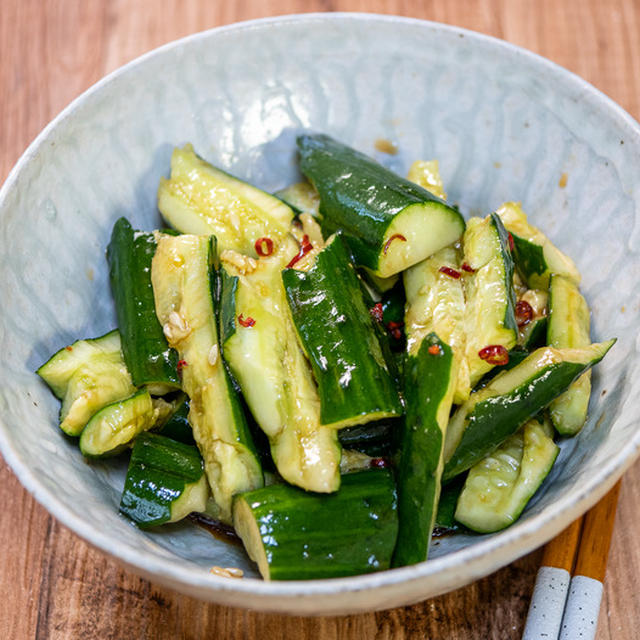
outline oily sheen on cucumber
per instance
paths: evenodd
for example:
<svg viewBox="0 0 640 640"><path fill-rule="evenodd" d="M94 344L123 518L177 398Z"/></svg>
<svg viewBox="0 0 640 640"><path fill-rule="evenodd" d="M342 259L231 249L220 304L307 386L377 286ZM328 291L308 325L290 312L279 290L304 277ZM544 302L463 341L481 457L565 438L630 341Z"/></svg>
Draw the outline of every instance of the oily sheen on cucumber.
<svg viewBox="0 0 640 640"><path fill-rule="evenodd" d="M300 135L297 140L300 157L300 168L319 193L323 228L326 235L342 229L354 254L358 266L368 267L379 277L389 277L426 258L440 249L456 241L464 232L464 221L459 212L422 187L393 173L363 154L325 135Z"/></svg>
<svg viewBox="0 0 640 640"><path fill-rule="evenodd" d="M399 532L393 559L393 566L409 565L426 560L440 494L440 482L443 466L443 446L456 383L456 369L452 349L432 332L425 337L416 353L407 355L404 371L405 377L404 387L406 406L406 416L401 437L399 462L397 469Z"/></svg>
<svg viewBox="0 0 640 640"><path fill-rule="evenodd" d="M456 374L456 388L454 396L454 403L459 404L467 399L471 390L470 385L469 368L465 352L466 343L464 278L469 275L461 269L461 260L460 251L454 247L446 247L429 258L413 266L403 273L403 278L407 304L404 319L408 353L414 353L419 349L425 336L433 332L452 349Z"/></svg>
<svg viewBox="0 0 640 640"><path fill-rule="evenodd" d="M458 522L479 533L491 533L509 526L515 522L550 471L559 452L559 448L553 441L553 427L547 427L536 420L530 420L493 452L471 468L457 503L455 517Z"/></svg>
<svg viewBox="0 0 640 640"><path fill-rule="evenodd" d="M110 244L107 249L107 259L109 264L111 288L115 303L124 359L135 386L149 385L152 393L161 394L169 390L180 388L180 379L177 368L178 358L177 352L169 347L155 312L155 305L151 280L151 262L156 249L156 241L153 233L142 233L134 230L126 218L120 218L113 227Z"/></svg>
<svg viewBox="0 0 640 640"><path fill-rule="evenodd" d="M580 349L557 349L546 347L536 350L516 367L497 376L484 388L471 394L468 400L458 408L448 424L445 446L445 467L442 479L445 483L469 468L497 448L506 438L568 388L575 379L602 359L616 340L610 340Z"/></svg>
<svg viewBox="0 0 640 640"><path fill-rule="evenodd" d="M519 203L507 202L500 207L496 212L511 235L513 242L515 261L518 269L530 288L547 289L549 285L549 279L552 273L562 275L572 280L577 284L580 282L580 275L572 259L559 250L546 236L535 227L529 224L526 216Z"/></svg>
<svg viewBox="0 0 640 640"><path fill-rule="evenodd" d="M359 281L341 236L337 234L329 239L311 266L304 270L284 269L282 277L289 307L299 340L312 367L321 403L321 421L323 425L339 428L403 414L402 405L376 335L371 315L363 300Z"/></svg>
<svg viewBox="0 0 640 640"><path fill-rule="evenodd" d="M217 239L219 250L233 250L256 257L256 243L260 238L268 237L276 243L285 238L294 215L293 210L282 200L251 185L206 162L195 153L191 144L174 149L171 160L171 179L161 179L158 191L158 207L165 220L173 227L183 233L202 235L214 235Z"/></svg>
<svg viewBox="0 0 640 640"><path fill-rule="evenodd" d="M182 385L190 400L189 418L195 440L204 460L205 468L215 503L220 510L219 518L228 522L231 517L231 499L237 493L262 486L263 478L260 462L235 390L227 372L220 353L212 287L213 281L212 275L214 244L208 237L184 234L179 236L161 235L152 263L152 280L157 314L170 345L178 351L181 364Z"/></svg>
<svg viewBox="0 0 640 640"><path fill-rule="evenodd" d="M553 274L550 279L549 302L549 313L547 339L549 345L559 348L579 348L590 344L590 312L587 304L574 281L561 275ZM549 409L552 422L560 435L572 436L579 432L586 421L591 390L591 372L587 371L570 386L568 390L552 402Z"/></svg>
<svg viewBox="0 0 640 640"><path fill-rule="evenodd" d="M275 255L258 260L254 270L240 277L232 264L224 263L221 269L222 288L220 322L222 343L224 355L256 422L269 439L271 455L278 472L288 482L309 491L322 492L335 492L340 485L339 469L341 450L336 429L323 426L320 419L320 402L310 366L300 348L288 309L281 273L290 258Z"/></svg>
<svg viewBox="0 0 640 640"><path fill-rule="evenodd" d="M189 398L183 395L181 398L177 400L169 415L162 425L156 432L158 434L167 438L189 445L195 445L192 428L188 420L189 410Z"/></svg>
<svg viewBox="0 0 640 640"><path fill-rule="evenodd" d="M59 427L68 435L79 436L92 416L103 407L115 401L126 398L134 393L135 389L122 355L120 333L115 330L97 338L77 341L61 349L37 370L37 374L44 380L53 392L62 402Z"/></svg>
<svg viewBox="0 0 640 640"><path fill-rule="evenodd" d="M309 493L289 485L276 484L240 495L234 500L234 527L250 557L256 562L263 578L267 580L297 580L327 578L363 574L389 568L398 528L398 521L395 486L390 470L376 469L343 475L340 491L329 495Z"/></svg>
<svg viewBox="0 0 640 640"><path fill-rule="evenodd" d="M128 398L107 405L94 414L82 432L79 442L80 451L87 457L93 458L113 456L121 452L141 433L153 427L160 413L156 407L147 389L141 389Z"/></svg>
<svg viewBox="0 0 640 640"><path fill-rule="evenodd" d="M508 235L499 217L495 214L491 214L484 219L470 218L463 238L464 264L470 270L465 277L464 284L466 299L464 323L466 338L465 347L471 388L483 377L497 363L481 356L486 348L495 348L509 350L516 345L517 337L517 325L515 317L515 306L516 302L513 281L514 264L509 247Z"/></svg>
<svg viewBox="0 0 640 640"><path fill-rule="evenodd" d="M201 512L205 510L209 491L202 459L196 447L184 444L156 434L143 433L136 439L132 452L120 505L120 512L127 516L142 528L178 521L194 511Z"/></svg>

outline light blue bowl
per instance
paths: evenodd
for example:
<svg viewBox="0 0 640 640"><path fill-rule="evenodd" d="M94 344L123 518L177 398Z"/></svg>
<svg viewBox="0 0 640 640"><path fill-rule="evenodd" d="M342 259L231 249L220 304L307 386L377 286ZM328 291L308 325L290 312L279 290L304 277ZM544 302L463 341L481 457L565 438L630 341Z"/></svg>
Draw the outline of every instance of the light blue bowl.
<svg viewBox="0 0 640 640"><path fill-rule="evenodd" d="M147 54L104 79L71 104L38 137L17 164L0 193L2 351L0 450L21 481L54 516L90 543L146 577L192 595L229 605L300 614L350 613L407 604L459 587L495 570L547 541L598 500L639 454L640 375L638 316L640 293L640 128L624 111L581 79L537 56L500 41L451 27L401 18L356 14L321 14L252 21L192 36ZM516 525L494 536L453 536L436 542L431 561L402 569L338 580L277 583L262 582L239 548L226 545L187 523L167 527L156 533L142 533L117 514L124 469L110 462L86 464L76 446L56 429L58 404L33 372L55 350L77 338L100 335L115 325L104 254L113 221L124 214L143 230L157 227L156 190L160 176L167 174L172 147L191 140L201 155L270 191L297 179L293 136L302 129L325 131L371 154L377 137L396 141L400 154L378 158L403 174L414 159L438 158L450 201L459 204L464 213L487 213L506 200L521 200L531 219L576 261L583 275L583 291L593 310L593 338L619 337L618 343L595 372L589 422L579 437L564 443L559 460L539 496ZM222 579L207 572L212 565L243 567L247 579ZM563 172L569 177L565 188L558 185Z"/></svg>

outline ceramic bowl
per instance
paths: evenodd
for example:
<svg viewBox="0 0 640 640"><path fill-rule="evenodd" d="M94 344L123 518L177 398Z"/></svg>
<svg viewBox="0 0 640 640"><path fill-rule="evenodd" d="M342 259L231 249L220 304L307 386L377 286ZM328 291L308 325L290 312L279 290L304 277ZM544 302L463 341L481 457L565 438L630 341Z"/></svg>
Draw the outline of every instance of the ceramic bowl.
<svg viewBox="0 0 640 640"><path fill-rule="evenodd" d="M0 193L0 295L2 299L0 398L1 413L0 450L23 484L55 517L87 541L141 575L194 596L228 605L299 614L349 613L405 605L464 585L505 565L547 541L598 500L634 460L639 450L640 345L637 335L640 264L640 127L621 108L582 80L542 58L498 40L448 26L407 19L359 14L324 14L275 18L238 24L195 35L155 50L111 74L72 103L43 131L19 161ZM190 141L201 155L265 189L278 189L297 179L294 138L304 128L326 132L369 153L402 174L414 159L438 158L449 198L466 214L490 212L505 200L521 200L529 218L575 259L583 275L583 291L593 310L593 339L619 338L618 343L595 371L589 421L578 437L566 441L551 475L517 525L491 536L459 535L436 541L429 562L376 574L324 581L262 582L240 547L226 545L191 524L175 524L154 532L141 532L117 513L126 463L117 460L86 464L76 445L56 428L58 404L33 371L56 350L78 338L100 335L116 325L104 253L113 221L124 214L140 229L160 226L156 205L157 180L168 172L171 147ZM211 565L243 567L245 579L225 579L209 574ZM378 137L395 141L400 152L392 157L375 151Z"/></svg>

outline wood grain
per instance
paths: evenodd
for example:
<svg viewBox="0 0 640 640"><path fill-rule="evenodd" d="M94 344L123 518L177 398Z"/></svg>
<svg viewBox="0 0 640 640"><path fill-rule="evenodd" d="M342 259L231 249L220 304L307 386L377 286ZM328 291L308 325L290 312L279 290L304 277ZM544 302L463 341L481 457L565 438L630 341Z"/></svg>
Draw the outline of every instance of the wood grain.
<svg viewBox="0 0 640 640"><path fill-rule="evenodd" d="M578 553L573 574L589 577L602 582L605 577L612 533L615 521L615 517L621 484L620 480L606 495L602 500L585 515Z"/></svg>
<svg viewBox="0 0 640 640"><path fill-rule="evenodd" d="M207 0L91 0L1 0L0 13L0 181L4 179L28 143L59 110L106 73L153 47L193 32L243 19L308 11L352 10L399 14L445 22L494 35L537 52L578 73L613 98L638 119L640 107L640 4L632 0L609 1L515 0L422 0L281 0L222 2ZM365 638L502 639L519 638L542 551L535 552L469 587L410 607L350 617L309 619L268 615L207 604L162 588L123 570L57 523L23 490L7 466L0 460L0 628L3 638L19 639L136 638L243 638L249 640L304 638ZM623 481L597 638L623 640L635 638L640 621L640 595L636 587L640 570L640 512L640 465L634 466Z"/></svg>
<svg viewBox="0 0 640 640"><path fill-rule="evenodd" d="M576 553L580 540L583 523L583 517L580 517L557 536L545 545L542 560L542 565L566 570L571 574L574 566Z"/></svg>

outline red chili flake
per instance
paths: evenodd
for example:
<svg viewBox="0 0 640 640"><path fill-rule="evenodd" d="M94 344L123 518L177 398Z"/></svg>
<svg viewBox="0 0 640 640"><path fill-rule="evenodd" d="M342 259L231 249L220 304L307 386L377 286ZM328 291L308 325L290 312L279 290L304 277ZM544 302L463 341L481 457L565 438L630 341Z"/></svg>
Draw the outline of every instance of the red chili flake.
<svg viewBox="0 0 640 640"><path fill-rule="evenodd" d="M391 334L394 339L400 339L402 336L402 330L401 330L404 325L402 322L396 322L390 321L392 322L387 323L387 328Z"/></svg>
<svg viewBox="0 0 640 640"><path fill-rule="evenodd" d="M465 262L461 265L462 270L469 273L475 273L476 270L469 265Z"/></svg>
<svg viewBox="0 0 640 640"><path fill-rule="evenodd" d="M512 235L509 231L508 234L508 238L509 248L512 253L514 250L514 240Z"/></svg>
<svg viewBox="0 0 640 640"><path fill-rule="evenodd" d="M256 323L256 321L251 317L243 318L243 314L238 315L238 321L241 326L246 327L253 327Z"/></svg>
<svg viewBox="0 0 640 640"><path fill-rule="evenodd" d="M393 240L397 239L406 242L407 240L403 235L399 234L393 234L393 235L389 237L384 246L383 250L383 254L386 255L390 245L391 244Z"/></svg>
<svg viewBox="0 0 640 640"><path fill-rule="evenodd" d="M369 311L371 315L377 322L382 323L383 321L383 310L382 303L378 302L372 307Z"/></svg>
<svg viewBox="0 0 640 640"><path fill-rule="evenodd" d="M521 300L516 303L515 311L516 319L518 327L522 327L530 323L533 317L534 313L533 309L529 303L525 300Z"/></svg>
<svg viewBox="0 0 640 640"><path fill-rule="evenodd" d="M390 462L388 458L380 457L370 459L370 468L387 468L390 466Z"/></svg>
<svg viewBox="0 0 640 640"><path fill-rule="evenodd" d="M73 347L71 346L67 346L64 348L68 351L72 351L73 349Z"/></svg>
<svg viewBox="0 0 640 640"><path fill-rule="evenodd" d="M509 354L506 348L501 345L490 345L485 347L478 352L478 356L489 364L496 365L506 365L509 361Z"/></svg>
<svg viewBox="0 0 640 640"><path fill-rule="evenodd" d="M309 240L309 236L305 234L302 239L301 246L299 253L286 265L286 268L290 268L294 265L308 253L313 249L313 247Z"/></svg>
<svg viewBox="0 0 640 640"><path fill-rule="evenodd" d="M461 273L458 271L454 269L447 266L441 266L438 271L450 277L455 279L459 279L461 277Z"/></svg>
<svg viewBox="0 0 640 640"><path fill-rule="evenodd" d="M268 237L262 237L255 241L255 247L256 252L259 256L264 257L270 256L273 252L274 246L273 240Z"/></svg>
<svg viewBox="0 0 640 640"><path fill-rule="evenodd" d="M184 360L179 360L177 364L177 369L178 373L180 373L184 367L188 366L188 363Z"/></svg>
<svg viewBox="0 0 640 640"><path fill-rule="evenodd" d="M433 345L429 346L428 351L431 355L440 355L441 351L439 345L435 344L431 344Z"/></svg>

